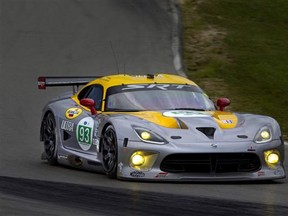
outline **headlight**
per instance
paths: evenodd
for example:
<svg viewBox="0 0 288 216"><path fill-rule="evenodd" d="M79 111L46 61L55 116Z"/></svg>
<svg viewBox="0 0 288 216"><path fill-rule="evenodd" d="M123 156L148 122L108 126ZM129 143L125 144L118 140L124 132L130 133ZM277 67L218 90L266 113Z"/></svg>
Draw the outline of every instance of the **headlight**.
<svg viewBox="0 0 288 216"><path fill-rule="evenodd" d="M257 133L254 139L255 142L258 143L263 143L268 142L272 140L272 134L270 128L265 126L266 127L262 127Z"/></svg>
<svg viewBox="0 0 288 216"><path fill-rule="evenodd" d="M131 164L134 166L142 166L145 162L145 157L140 153L136 153L132 155L131 158Z"/></svg>
<svg viewBox="0 0 288 216"><path fill-rule="evenodd" d="M280 160L280 155L279 151L275 149L276 150L268 150L264 152L264 157L266 162L269 167L273 167L278 164L278 163Z"/></svg>
<svg viewBox="0 0 288 216"><path fill-rule="evenodd" d="M147 151L137 151L133 153L130 158L130 167L131 167L137 170L146 171L150 170L155 162L157 158L158 154L157 152Z"/></svg>
<svg viewBox="0 0 288 216"><path fill-rule="evenodd" d="M167 142L164 138L154 132L151 131L147 129L138 127L134 127L134 129L136 133L140 140L142 140L144 142L156 144L166 144Z"/></svg>

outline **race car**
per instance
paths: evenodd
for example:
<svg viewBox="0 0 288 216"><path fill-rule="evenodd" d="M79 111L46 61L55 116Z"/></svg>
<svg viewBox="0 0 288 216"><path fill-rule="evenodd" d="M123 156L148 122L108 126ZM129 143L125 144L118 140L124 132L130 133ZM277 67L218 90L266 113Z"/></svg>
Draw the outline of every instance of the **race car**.
<svg viewBox="0 0 288 216"><path fill-rule="evenodd" d="M284 143L279 125L273 118L260 115L229 112L224 110L231 102L226 98L220 98L214 103L196 83L184 77L170 74L158 74L138 75L119 74L99 77L38 77L38 89L45 89L51 86L73 86L73 92L67 93L51 101L44 107L40 132L40 138L44 145L44 151L41 158L53 165L60 164L86 170L93 170L99 173L104 173L111 178L132 180L173 181L231 181L254 180L271 180L285 178L286 174L283 166L284 158ZM79 85L83 87L78 91Z"/></svg>

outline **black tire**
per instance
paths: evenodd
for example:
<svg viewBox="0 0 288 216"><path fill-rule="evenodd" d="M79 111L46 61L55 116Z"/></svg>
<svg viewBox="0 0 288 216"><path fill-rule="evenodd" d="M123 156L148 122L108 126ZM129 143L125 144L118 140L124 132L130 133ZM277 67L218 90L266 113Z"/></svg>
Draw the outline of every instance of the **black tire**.
<svg viewBox="0 0 288 216"><path fill-rule="evenodd" d="M117 176L117 170L118 154L118 150L117 139L115 131L112 125L109 125L106 129L103 135L102 140L102 151L103 167L105 171L107 176L110 178L116 178Z"/></svg>
<svg viewBox="0 0 288 216"><path fill-rule="evenodd" d="M42 123L43 125L43 135L44 149L48 163L52 165L56 165L57 163L57 143L56 128L56 124L54 116L52 113L48 113L45 117Z"/></svg>

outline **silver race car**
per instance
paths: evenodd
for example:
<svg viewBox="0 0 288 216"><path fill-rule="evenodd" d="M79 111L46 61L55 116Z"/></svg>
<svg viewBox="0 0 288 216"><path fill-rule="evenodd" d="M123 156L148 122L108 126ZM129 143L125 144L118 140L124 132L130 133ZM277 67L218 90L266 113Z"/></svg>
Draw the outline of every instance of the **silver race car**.
<svg viewBox="0 0 288 216"><path fill-rule="evenodd" d="M284 157L284 144L279 125L273 118L259 115L234 113L223 110L231 102L226 98L220 98L215 105L203 91L192 81L180 76L164 74L152 75L131 75L121 74L99 77L38 77L38 84L39 90L51 86L74 86L74 93L68 94L51 101L44 107L43 112L40 135L44 145L43 159L54 165L59 163L81 169L105 172L109 177L114 178L136 180L172 181L193 181L268 180L285 178L285 171L283 165ZM78 92L77 87L80 85L85 85Z"/></svg>

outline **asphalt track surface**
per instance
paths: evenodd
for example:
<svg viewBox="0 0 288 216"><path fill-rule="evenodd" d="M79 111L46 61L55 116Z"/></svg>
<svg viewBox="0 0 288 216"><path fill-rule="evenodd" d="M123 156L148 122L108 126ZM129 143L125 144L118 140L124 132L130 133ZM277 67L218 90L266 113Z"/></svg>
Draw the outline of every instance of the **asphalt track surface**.
<svg viewBox="0 0 288 216"><path fill-rule="evenodd" d="M0 215L198 215L287 215L288 210L287 179L272 182L198 183L163 183L131 182L112 180L101 174L60 167L53 167L40 160L42 146L39 140L39 127L42 108L48 100L56 96L67 88L54 88L38 92L36 78L41 75L101 75L122 72L138 74L165 72L174 73L178 72L175 32L177 20L175 20L175 8L171 6L171 1L159 0L0 0L1 23L0 98ZM287 159L284 165L288 171Z"/></svg>

